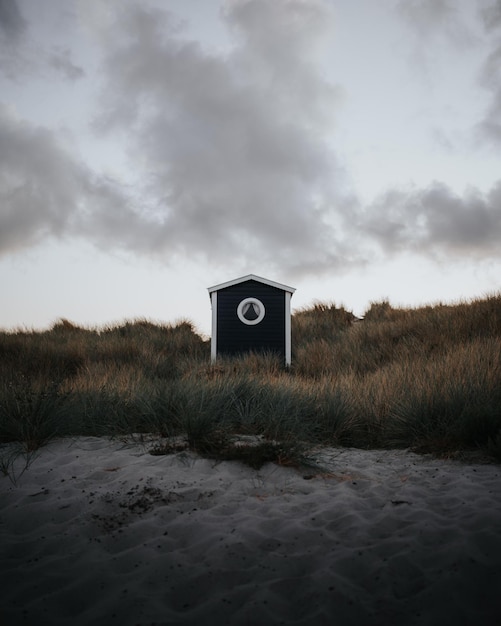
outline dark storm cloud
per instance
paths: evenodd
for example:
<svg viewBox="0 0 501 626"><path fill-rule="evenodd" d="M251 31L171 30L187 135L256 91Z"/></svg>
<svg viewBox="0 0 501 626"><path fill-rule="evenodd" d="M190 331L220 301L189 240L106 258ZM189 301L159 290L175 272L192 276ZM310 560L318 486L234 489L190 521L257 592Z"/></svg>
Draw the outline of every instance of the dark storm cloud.
<svg viewBox="0 0 501 626"><path fill-rule="evenodd" d="M64 47L53 45L48 49L49 41L37 40L36 35L37 19L28 13L29 20L21 12L16 0L0 0L0 73L9 79L18 82L28 77L32 78L42 71L45 75L47 67L64 79L72 81L81 78L85 75L84 70L73 62L71 51ZM48 22L53 23L55 40L66 25L70 23L62 5L58 0L45 0L36 7L43 12Z"/></svg>
<svg viewBox="0 0 501 626"><path fill-rule="evenodd" d="M313 66L332 29L332 12L321 2L301 0L273 3L255 1L229 4L223 16L233 33L236 45L225 56L207 52L194 42L183 39L175 21L165 12L120 4L112 30L104 34L105 108L99 118L100 132L128 133L130 162L144 174L142 189L121 189L76 161L48 130L33 127L6 114L1 114L2 172L0 191L2 199L0 251L5 252L23 247L50 235L81 235L105 247L118 246L165 258L178 254L245 263L252 259L299 268L331 266L354 252L333 227L332 209L338 206L337 223L346 219L346 201L338 191L342 177L334 155L324 141L338 98L337 90L324 81Z"/></svg>
<svg viewBox="0 0 501 626"><path fill-rule="evenodd" d="M106 249L118 247L167 260L179 256L242 265L256 261L298 274L314 273L364 262L376 246L386 255L409 249L427 256L456 255L500 256L501 229L501 183L486 194L472 190L459 197L440 182L423 189L391 190L362 211L355 194L348 191L340 162L325 138L332 135L340 92L323 78L318 61L326 54L335 26L329 4L318 0L241 0L227 3L221 15L232 37L232 47L215 52L189 40L169 13L119 1L100 35L103 91L95 124L104 141L125 138L129 160L141 182L134 187L109 180L78 160L70 147L57 140L58 132L31 125L0 107L0 255L15 251L48 237L81 236ZM51 64L69 80L83 75L66 49L56 49ZM443 19L430 2L422 2L427 19ZM488 22L495 31L499 13L491 14ZM450 8L449 3L439 2L442 12ZM494 63L489 72L498 81Z"/></svg>
<svg viewBox="0 0 501 626"><path fill-rule="evenodd" d="M234 49L219 57L184 39L167 14L134 8L119 17L106 57L106 74L109 86L105 94L106 114L100 117L100 129L112 132L128 127L132 150L139 155L149 176L149 195L159 200L132 233L124 221L121 229L134 249L155 252L204 253L210 260L258 259L306 273L363 262L376 242L383 254L412 249L429 256L475 254L486 257L499 255L500 213L498 188L485 196L475 190L458 197L443 183L409 191L393 190L362 211L356 198L343 193L344 179L335 155L323 136L332 127L339 92L324 80L313 62L333 32L332 14L322 2L249 0L227 4L223 17L234 38ZM464 26L449 1L422 1L404 5L421 19L420 28L434 23L437 33L445 26L453 42Z"/></svg>
<svg viewBox="0 0 501 626"><path fill-rule="evenodd" d="M16 0L0 0L0 73L10 78L15 77L20 68L26 63L20 50L23 38L27 27L27 23L20 11Z"/></svg>
<svg viewBox="0 0 501 626"><path fill-rule="evenodd" d="M434 257L471 255L481 257L499 257L499 242L501 238L501 182L496 184L486 195L472 188L460 197L444 184L436 182L424 189L390 190L367 209L365 218L360 225L370 238L376 240L384 251L391 254L409 250Z"/></svg>
<svg viewBox="0 0 501 626"><path fill-rule="evenodd" d="M342 175L334 154L324 140L332 124L339 92L324 80L313 62L332 34L333 18L327 4L313 0L293 0L274 2L255 0L227 4L222 16L232 32L234 47L224 55L212 53L182 37L167 13L131 6L118 14L111 41L107 39L105 110L98 122L100 131L114 132L127 128L130 147L148 176L148 194L159 199L154 211L159 223L151 248L181 251L203 250L210 258L265 258L301 264L317 260L333 264L343 252L329 221L329 212L341 205L339 189ZM140 246L151 226L145 222L145 230L136 233Z"/></svg>
<svg viewBox="0 0 501 626"><path fill-rule="evenodd" d="M491 5L481 10L481 14L483 19L486 30L492 30L501 27L501 0L495 0Z"/></svg>
<svg viewBox="0 0 501 626"><path fill-rule="evenodd" d="M56 48L49 56L48 61L49 65L55 70L64 78L73 81L85 77L85 71L80 67L74 64L72 60L71 53L67 48Z"/></svg>
<svg viewBox="0 0 501 626"><path fill-rule="evenodd" d="M41 129L33 129L8 114L5 109L0 109L0 197L1 201L0 224L0 251L6 252L31 243L49 232L57 233L63 231L74 204L75 173L68 170L68 164L63 158L50 133Z"/></svg>
<svg viewBox="0 0 501 626"><path fill-rule="evenodd" d="M10 40L14 40L18 39L26 28L26 22L22 15L17 3L16 0L0 0L0 35Z"/></svg>
<svg viewBox="0 0 501 626"><path fill-rule="evenodd" d="M17 118L4 107L0 108L0 255L19 250L51 236L60 237L84 232L96 207L108 216L108 221L113 221L113 215L119 212L131 221L132 214L127 212L125 199L108 181L93 174L82 164L75 161L70 152L57 141L54 134L46 129L33 126Z"/></svg>

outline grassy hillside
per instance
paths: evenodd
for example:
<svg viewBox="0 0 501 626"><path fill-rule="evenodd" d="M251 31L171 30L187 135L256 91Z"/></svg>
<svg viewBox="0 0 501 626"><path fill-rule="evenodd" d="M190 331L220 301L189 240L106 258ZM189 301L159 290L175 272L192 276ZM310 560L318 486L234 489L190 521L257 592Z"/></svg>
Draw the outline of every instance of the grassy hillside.
<svg viewBox="0 0 501 626"><path fill-rule="evenodd" d="M186 445L201 452L227 458L251 453L231 444L233 435L260 435L259 459L243 459L257 464L269 458L285 462L317 444L365 447L408 447L441 455L457 455L458 451L484 450L501 459L501 294L466 303L409 309L394 309L386 302L372 304L361 322L345 309L322 303L294 314L292 321L292 367L287 372L273 355L252 355L210 363L210 347L186 320L176 325L157 325L140 320L108 328L82 329L63 319L46 332L0 332L0 443L19 442L25 452L33 451L54 436L155 434L159 437L179 436L176 445ZM159 440L155 452L169 451L173 440Z"/></svg>

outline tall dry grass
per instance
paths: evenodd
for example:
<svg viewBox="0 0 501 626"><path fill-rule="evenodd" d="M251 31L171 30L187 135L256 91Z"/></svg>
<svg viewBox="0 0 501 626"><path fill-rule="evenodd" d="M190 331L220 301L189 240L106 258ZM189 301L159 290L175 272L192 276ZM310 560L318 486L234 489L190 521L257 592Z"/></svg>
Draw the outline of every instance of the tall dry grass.
<svg viewBox="0 0 501 626"><path fill-rule="evenodd" d="M229 450L228 443L235 434L258 436L279 446L271 451L280 456L301 454L309 446L321 444L367 447L399 446L446 455L469 449L487 450L501 459L501 294L470 302L405 309L392 308L388 302L372 303L361 322L343 308L320 303L292 315L293 361L287 371L275 354L251 354L210 363L210 347L186 320L175 325L159 325L141 319L100 329L83 329L63 319L46 332L0 332L0 443L19 441L30 451L54 436L99 435L117 436L144 433L183 437L191 448L206 451Z"/></svg>

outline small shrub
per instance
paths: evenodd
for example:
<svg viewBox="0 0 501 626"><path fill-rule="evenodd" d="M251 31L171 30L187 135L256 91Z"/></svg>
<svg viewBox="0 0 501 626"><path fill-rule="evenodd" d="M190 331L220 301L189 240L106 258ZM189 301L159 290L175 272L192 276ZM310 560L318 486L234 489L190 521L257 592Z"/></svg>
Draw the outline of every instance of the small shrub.
<svg viewBox="0 0 501 626"><path fill-rule="evenodd" d="M214 445L218 445L225 440L229 424L227 419L230 399L228 391L223 381L206 382L190 378L179 382L176 388L176 392L172 399L172 408L174 423L186 437L190 448L200 451L209 448Z"/></svg>
<svg viewBox="0 0 501 626"><path fill-rule="evenodd" d="M354 445L360 441L359 425L354 411L350 388L346 386L347 379L339 381L326 379L320 382L316 393L316 410L310 415L311 427L315 440L330 445Z"/></svg>
<svg viewBox="0 0 501 626"><path fill-rule="evenodd" d="M28 449L20 443L16 442L11 444L0 444L0 470L4 476L8 477L12 484L16 486L21 477L34 461L38 454L37 450Z"/></svg>
<svg viewBox="0 0 501 626"><path fill-rule="evenodd" d="M22 442L25 450L30 451L36 450L61 433L65 410L65 397L59 393L56 385L45 388L39 383L25 379L14 382L4 383L0 391L0 442Z"/></svg>

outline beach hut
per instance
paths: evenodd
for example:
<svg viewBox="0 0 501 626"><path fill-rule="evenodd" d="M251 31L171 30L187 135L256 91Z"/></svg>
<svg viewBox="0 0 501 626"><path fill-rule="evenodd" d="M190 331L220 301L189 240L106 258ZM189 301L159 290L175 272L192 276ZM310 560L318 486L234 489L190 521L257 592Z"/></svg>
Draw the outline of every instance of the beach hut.
<svg viewBox="0 0 501 626"><path fill-rule="evenodd" d="M211 359L215 361L218 355L236 355L251 351L277 353L283 358L286 366L291 364L291 312L290 301L295 288L251 274L208 288L212 309Z"/></svg>

